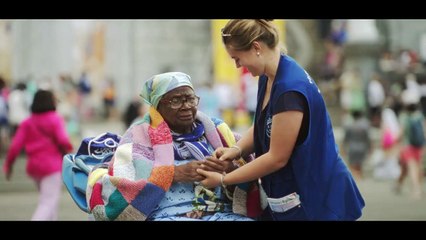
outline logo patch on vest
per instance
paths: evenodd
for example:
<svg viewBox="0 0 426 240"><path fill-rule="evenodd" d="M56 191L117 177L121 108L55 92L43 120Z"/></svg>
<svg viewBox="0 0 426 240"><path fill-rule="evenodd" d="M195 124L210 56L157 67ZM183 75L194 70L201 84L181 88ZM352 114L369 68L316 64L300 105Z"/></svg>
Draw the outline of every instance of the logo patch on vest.
<svg viewBox="0 0 426 240"><path fill-rule="evenodd" d="M266 121L266 134L269 139L271 136L271 131L272 121L272 117L269 115Z"/></svg>

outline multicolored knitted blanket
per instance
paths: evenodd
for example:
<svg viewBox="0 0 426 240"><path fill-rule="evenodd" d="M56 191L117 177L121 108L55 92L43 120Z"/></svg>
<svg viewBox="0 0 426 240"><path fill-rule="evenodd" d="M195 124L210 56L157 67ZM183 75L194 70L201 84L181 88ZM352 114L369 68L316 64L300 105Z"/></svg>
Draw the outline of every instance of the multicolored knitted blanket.
<svg viewBox="0 0 426 240"><path fill-rule="evenodd" d="M108 169L102 168L95 169L89 174L86 195L89 210L96 220L145 220L163 198L173 182L174 170L174 156L171 132L167 124L155 108L150 107L149 112L141 121L134 124L125 132L109 165ZM204 125L206 138L215 149L222 146L232 146L236 141L235 135L224 122L216 122L198 110L196 118ZM234 193L233 211L246 216L246 191L237 187Z"/></svg>

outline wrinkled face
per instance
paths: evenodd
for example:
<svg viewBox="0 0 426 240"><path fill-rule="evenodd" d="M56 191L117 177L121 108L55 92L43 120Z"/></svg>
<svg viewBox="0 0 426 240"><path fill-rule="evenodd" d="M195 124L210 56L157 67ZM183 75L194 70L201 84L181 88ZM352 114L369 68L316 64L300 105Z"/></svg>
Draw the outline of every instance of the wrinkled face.
<svg viewBox="0 0 426 240"><path fill-rule="evenodd" d="M263 74L264 74L264 64L261 58L257 55L257 51L252 47L250 50L246 51L240 51L234 50L231 46L227 45L226 49L229 55L234 61L237 68L244 67L246 67L250 73L254 76L259 76Z"/></svg>
<svg viewBox="0 0 426 240"><path fill-rule="evenodd" d="M175 89L169 92L162 97L158 105L158 111L162 116L168 125L174 132L179 133L187 133L191 132L197 111L198 99L193 90L193 89L187 86L183 86Z"/></svg>

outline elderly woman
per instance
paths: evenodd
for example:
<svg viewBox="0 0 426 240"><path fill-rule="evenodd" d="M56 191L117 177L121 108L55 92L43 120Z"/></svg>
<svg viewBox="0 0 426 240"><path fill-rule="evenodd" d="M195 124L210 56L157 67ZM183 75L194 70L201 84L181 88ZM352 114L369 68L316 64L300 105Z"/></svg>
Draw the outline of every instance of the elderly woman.
<svg viewBox="0 0 426 240"><path fill-rule="evenodd" d="M150 105L149 111L142 120L134 123L125 133L107 169L103 168L97 168L90 172L86 194L89 210L96 220L192 220L196 219L209 221L226 220L251 220L247 215L246 201L244 191L237 187L232 196L230 192L222 187L211 189L204 188L197 182L203 179L195 170L199 168L222 172L228 172L234 169L235 165L209 157L216 148L223 146L232 146L236 141L235 136L223 121L208 117L196 109L200 98L195 95L193 86L188 75L180 72L171 72L156 75L144 83L141 94L142 98ZM230 201L233 197L238 200Z"/></svg>

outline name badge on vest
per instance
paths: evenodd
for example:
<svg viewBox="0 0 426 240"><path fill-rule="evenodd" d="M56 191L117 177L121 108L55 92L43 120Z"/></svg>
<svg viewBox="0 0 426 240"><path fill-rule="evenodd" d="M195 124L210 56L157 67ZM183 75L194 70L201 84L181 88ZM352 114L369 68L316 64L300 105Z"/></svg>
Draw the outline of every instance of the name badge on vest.
<svg viewBox="0 0 426 240"><path fill-rule="evenodd" d="M270 207L273 212L283 213L301 204L299 195L295 192L281 198L267 198Z"/></svg>

